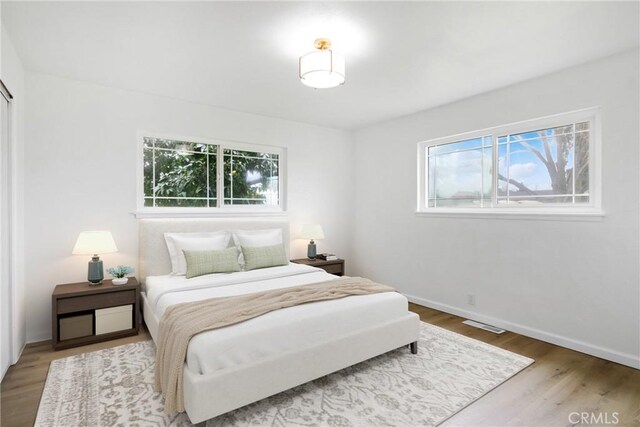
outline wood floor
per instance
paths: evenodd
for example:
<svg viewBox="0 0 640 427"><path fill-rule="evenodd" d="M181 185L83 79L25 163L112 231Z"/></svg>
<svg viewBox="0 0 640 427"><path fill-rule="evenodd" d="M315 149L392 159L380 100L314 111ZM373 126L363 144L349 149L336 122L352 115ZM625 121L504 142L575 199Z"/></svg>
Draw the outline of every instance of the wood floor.
<svg viewBox="0 0 640 427"><path fill-rule="evenodd" d="M443 426L521 426L542 427L584 425L595 425L640 426L640 371L510 332L498 335L462 324L462 318L438 311L411 304L410 309L419 314L422 320L447 329L535 359L535 363L445 422ZM28 345L18 363L10 368L1 385L1 409L0 424L4 427L16 427L33 425L50 360L143 340L150 339L147 331L141 328L141 333L137 336L56 352L52 351L50 341ZM587 422L578 422L584 412Z"/></svg>

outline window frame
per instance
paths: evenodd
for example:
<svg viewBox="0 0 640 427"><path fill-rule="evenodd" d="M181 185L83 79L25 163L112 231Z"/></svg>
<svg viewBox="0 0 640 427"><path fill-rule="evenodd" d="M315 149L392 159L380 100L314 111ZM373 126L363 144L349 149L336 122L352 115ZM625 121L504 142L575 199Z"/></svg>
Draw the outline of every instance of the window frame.
<svg viewBox="0 0 640 427"><path fill-rule="evenodd" d="M137 218L168 217L200 217L223 216L277 216L286 215L286 201L287 147L274 146L213 138L186 136L154 132L138 131L137 136L136 210L134 214ZM150 207L144 205L144 138L155 138L203 144L217 145L219 146L216 178L216 198L221 204L217 207ZM224 205L224 162L222 158L226 149L278 154L278 205Z"/></svg>
<svg viewBox="0 0 640 427"><path fill-rule="evenodd" d="M481 218L566 219L599 220L604 214L601 207L601 113L598 107L542 117L449 136L417 142L417 207L416 214L420 216L470 217ZM506 135L534 131L538 129L547 129L586 121L590 122L589 149L589 203L571 205L567 204L553 205L544 204L538 206L497 204L497 167L499 154L498 145L498 137ZM490 207L428 207L428 165L426 152L428 147L488 136L491 140L493 162L492 175L492 198Z"/></svg>

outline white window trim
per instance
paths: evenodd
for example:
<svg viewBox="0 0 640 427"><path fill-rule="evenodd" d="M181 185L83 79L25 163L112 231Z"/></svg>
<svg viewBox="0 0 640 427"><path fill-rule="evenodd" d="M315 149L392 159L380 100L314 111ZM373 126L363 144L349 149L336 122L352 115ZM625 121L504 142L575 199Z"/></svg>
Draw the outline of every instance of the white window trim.
<svg viewBox="0 0 640 427"><path fill-rule="evenodd" d="M176 218L225 217L251 216L259 217L286 216L287 148L228 140L159 133L155 132L137 131L137 140L136 211L132 214L137 218ZM279 155L279 206L249 205L224 206L220 207L185 208L177 207L144 207L144 138L154 138L175 140L189 142L203 143L221 146L226 149L232 149L270 153ZM218 161L218 180L220 180L223 173L222 169L223 163ZM218 197L221 196L221 186L218 190Z"/></svg>
<svg viewBox="0 0 640 427"><path fill-rule="evenodd" d="M416 215L428 217L449 217L515 219L569 220L600 221L604 215L601 206L601 181L602 177L601 166L601 126L600 109L596 107L538 118L424 141L417 143L417 206ZM542 206L536 207L524 205L503 205L480 208L459 207L451 208L431 208L427 206L426 193L427 184L426 175L426 148L430 146L471 139L492 135L493 144L494 166L497 162L496 139L498 135L519 133L539 129L550 128L580 121L591 121L589 148L590 163L589 174L589 184L590 202L584 205L562 206ZM495 174L493 174L493 192L497 191L495 181Z"/></svg>

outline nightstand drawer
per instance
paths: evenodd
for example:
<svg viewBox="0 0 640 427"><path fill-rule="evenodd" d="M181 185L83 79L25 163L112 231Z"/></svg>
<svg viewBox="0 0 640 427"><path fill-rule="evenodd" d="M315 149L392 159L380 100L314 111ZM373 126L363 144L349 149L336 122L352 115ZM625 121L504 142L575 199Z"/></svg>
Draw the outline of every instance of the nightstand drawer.
<svg viewBox="0 0 640 427"><path fill-rule="evenodd" d="M328 260L301 258L302 259L294 259L290 261L293 263L307 265L322 269L331 274L339 276L343 276L345 273L345 269L344 267L345 263L344 259Z"/></svg>
<svg viewBox="0 0 640 427"><path fill-rule="evenodd" d="M331 274L343 275L343 266L340 262L340 264L333 264L321 266L322 269Z"/></svg>
<svg viewBox="0 0 640 427"><path fill-rule="evenodd" d="M135 290L126 290L122 291L106 293L57 299L57 313L60 314L70 313L84 310L88 310L136 303L136 294Z"/></svg>

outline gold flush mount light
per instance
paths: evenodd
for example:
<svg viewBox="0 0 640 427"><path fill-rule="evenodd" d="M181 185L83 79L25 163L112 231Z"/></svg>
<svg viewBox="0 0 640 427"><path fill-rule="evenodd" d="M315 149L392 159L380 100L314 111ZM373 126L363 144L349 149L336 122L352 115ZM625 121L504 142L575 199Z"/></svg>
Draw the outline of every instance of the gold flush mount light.
<svg viewBox="0 0 640 427"><path fill-rule="evenodd" d="M331 49L331 40L324 38L315 39L314 45L317 50L308 53L299 58L299 77L302 83L310 87L317 88L330 88L344 84L345 78L345 61L343 57L334 53Z"/></svg>

